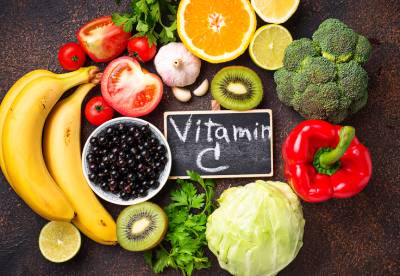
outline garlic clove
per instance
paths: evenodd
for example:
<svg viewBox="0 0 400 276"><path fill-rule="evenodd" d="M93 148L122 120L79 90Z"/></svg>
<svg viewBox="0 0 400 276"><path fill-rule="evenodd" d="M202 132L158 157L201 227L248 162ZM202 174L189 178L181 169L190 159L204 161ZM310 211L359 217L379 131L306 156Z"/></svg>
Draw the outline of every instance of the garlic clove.
<svg viewBox="0 0 400 276"><path fill-rule="evenodd" d="M172 87L172 92L176 99L182 102L188 102L191 98L192 96L190 90L177 87Z"/></svg>
<svg viewBox="0 0 400 276"><path fill-rule="evenodd" d="M209 85L209 83L208 79L205 79L193 92L194 95L197 96L204 96L208 91Z"/></svg>

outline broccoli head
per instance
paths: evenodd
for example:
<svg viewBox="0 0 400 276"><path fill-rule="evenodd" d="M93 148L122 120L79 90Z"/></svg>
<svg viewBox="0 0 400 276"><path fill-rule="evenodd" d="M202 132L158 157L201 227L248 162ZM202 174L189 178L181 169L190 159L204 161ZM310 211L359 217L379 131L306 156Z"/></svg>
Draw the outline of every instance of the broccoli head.
<svg viewBox="0 0 400 276"><path fill-rule="evenodd" d="M283 62L284 67L275 72L274 79L277 85L277 96L285 104L291 106L304 117L310 119L321 119L330 121L334 123L339 123L349 115L358 111L366 104L368 97L367 90L368 74L360 65L367 61L371 52L371 45L365 37L356 33L346 25L337 19L326 19L319 27L313 36L313 40L305 38L293 41L286 49Z"/></svg>

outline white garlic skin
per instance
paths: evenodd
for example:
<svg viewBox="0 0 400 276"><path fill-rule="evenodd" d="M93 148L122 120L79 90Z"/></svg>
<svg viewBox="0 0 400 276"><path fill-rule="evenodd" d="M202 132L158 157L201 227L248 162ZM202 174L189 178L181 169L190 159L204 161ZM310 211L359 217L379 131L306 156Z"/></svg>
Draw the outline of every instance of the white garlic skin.
<svg viewBox="0 0 400 276"><path fill-rule="evenodd" d="M196 80L200 73L201 63L200 59L195 56L189 52L186 48L183 43L172 42L160 48L154 60L155 68L165 84L171 87L182 87L193 84Z"/></svg>
<svg viewBox="0 0 400 276"><path fill-rule="evenodd" d="M194 95L200 97L205 95L208 91L209 86L209 82L208 79L205 79L193 92Z"/></svg>
<svg viewBox="0 0 400 276"><path fill-rule="evenodd" d="M181 101L182 102L187 102L192 98L190 90L177 87L172 87L173 94L177 100Z"/></svg>

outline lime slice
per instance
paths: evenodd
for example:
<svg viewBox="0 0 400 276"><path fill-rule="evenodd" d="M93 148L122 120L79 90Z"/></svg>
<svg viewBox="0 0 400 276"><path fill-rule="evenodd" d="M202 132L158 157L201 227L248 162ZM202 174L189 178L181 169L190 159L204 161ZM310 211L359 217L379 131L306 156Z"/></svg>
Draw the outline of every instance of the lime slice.
<svg viewBox="0 0 400 276"><path fill-rule="evenodd" d="M70 223L64 222L52 221L45 225L42 229L40 233L39 240L39 247L41 252L46 259L52 262L59 263L69 260L75 256L79 250L81 245L81 236L77 228Z"/></svg>
<svg viewBox="0 0 400 276"><path fill-rule="evenodd" d="M255 34L250 44L249 49L250 56L255 63L262 68L269 70L277 70L283 66L283 61L285 50L292 41L292 37L288 30L282 26L274 24L269 24L258 29Z"/></svg>
<svg viewBox="0 0 400 276"><path fill-rule="evenodd" d="M270 23L280 24L286 22L294 13L297 9L300 2L300 0L251 0L251 4L258 15L263 21Z"/></svg>

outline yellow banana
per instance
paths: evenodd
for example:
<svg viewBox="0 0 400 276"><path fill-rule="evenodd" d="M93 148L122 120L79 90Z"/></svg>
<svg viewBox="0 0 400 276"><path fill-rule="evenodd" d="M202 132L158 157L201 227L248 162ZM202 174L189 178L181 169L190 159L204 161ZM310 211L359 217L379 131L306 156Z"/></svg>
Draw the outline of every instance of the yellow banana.
<svg viewBox="0 0 400 276"><path fill-rule="evenodd" d="M92 84L85 84L80 86L72 95L58 103L51 112L46 122L45 126L43 142L43 150L46 163L50 173L56 182L64 193L76 212L76 217L71 221L87 236L98 243L105 244L116 244L116 227L115 222L111 216L104 208L94 194L87 183L82 171L81 162L80 129L81 131L81 105L87 93L96 85Z"/></svg>
<svg viewBox="0 0 400 276"><path fill-rule="evenodd" d="M45 121L50 111L65 91L80 84L87 83L94 79L97 71L97 67L93 66L80 69L74 72L68 73L68 77L59 78L52 76L43 76L33 80L22 89L9 108L5 120L2 133L2 147L4 162L4 168L9 180L17 194L37 213L46 219L53 220L70 221L74 216L74 211L71 205L55 182L46 168L42 152L42 133Z"/></svg>
<svg viewBox="0 0 400 276"><path fill-rule="evenodd" d="M17 81L14 84L9 90L3 99L0 106L0 145L2 144L2 135L3 127L6 117L8 111L17 96L18 96L25 86L35 79L45 76L58 76L55 73L45 70L38 69L40 70L35 70L30 72L26 74ZM8 176L4 168L4 160L3 156L2 147L0 146L0 163L2 171L8 182L11 182L8 180Z"/></svg>
<svg viewBox="0 0 400 276"><path fill-rule="evenodd" d="M54 73L50 71L41 69L37 69L27 73L14 83L14 84L8 91L2 101L0 107L0 165L4 175L8 182L12 187L12 183L9 180L5 168L2 148L1 143L2 145L2 136L3 128L7 113L15 99L20 93L24 87L34 80L38 78L46 76L60 78L66 78L71 75L71 73L59 74Z"/></svg>

